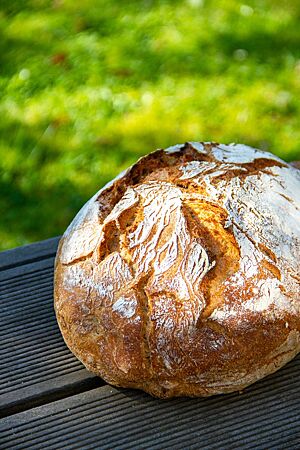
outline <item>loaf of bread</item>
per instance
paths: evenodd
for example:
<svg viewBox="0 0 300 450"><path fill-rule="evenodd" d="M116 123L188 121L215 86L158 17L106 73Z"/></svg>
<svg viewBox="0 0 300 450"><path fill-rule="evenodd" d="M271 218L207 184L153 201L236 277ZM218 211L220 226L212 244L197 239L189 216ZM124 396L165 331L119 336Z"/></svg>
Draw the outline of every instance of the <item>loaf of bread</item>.
<svg viewBox="0 0 300 450"><path fill-rule="evenodd" d="M162 398L177 396L205 396L239 390L278 369L294 357L300 350L300 170L275 156L243 145L190 142L154 152L144 157L94 195L77 215L61 239L56 259L55 278L55 308L58 322L66 344L88 369L113 385L137 388Z"/></svg>

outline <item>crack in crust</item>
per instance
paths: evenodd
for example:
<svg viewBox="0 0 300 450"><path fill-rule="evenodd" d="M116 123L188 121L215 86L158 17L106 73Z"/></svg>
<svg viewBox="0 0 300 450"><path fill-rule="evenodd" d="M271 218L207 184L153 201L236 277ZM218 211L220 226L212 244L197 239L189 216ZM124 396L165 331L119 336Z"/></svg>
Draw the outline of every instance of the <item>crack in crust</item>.
<svg viewBox="0 0 300 450"><path fill-rule="evenodd" d="M205 301L205 307L198 319L198 322L204 320L213 312L215 308L224 304L224 281L239 270L240 253L238 245L231 230L224 227L227 218L227 214L225 210L219 206L213 206L210 203L207 209L207 201L190 200L185 207L185 213L189 220L187 220L188 228L192 225L193 229L201 240L210 260L215 261L214 267L208 272L202 282L201 287Z"/></svg>
<svg viewBox="0 0 300 450"><path fill-rule="evenodd" d="M147 293L147 288L146 288L148 281L152 274L151 272L146 275L141 277L136 284L135 290L136 288L137 295L140 301L141 315L141 321L142 331L141 329L142 346L143 360L145 365L145 369L148 374L148 376L151 380L153 373L151 355L150 337L151 329L151 304L150 299Z"/></svg>

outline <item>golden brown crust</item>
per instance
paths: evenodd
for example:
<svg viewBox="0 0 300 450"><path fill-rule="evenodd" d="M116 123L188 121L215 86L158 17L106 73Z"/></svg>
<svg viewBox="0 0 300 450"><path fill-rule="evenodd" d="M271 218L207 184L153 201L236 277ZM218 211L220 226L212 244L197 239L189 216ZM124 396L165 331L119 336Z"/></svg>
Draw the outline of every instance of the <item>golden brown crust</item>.
<svg viewBox="0 0 300 450"><path fill-rule="evenodd" d="M152 153L143 158L94 196L76 217L62 238L57 254L55 272L55 308L59 325L67 345L87 368L114 385L138 388L162 398L177 396L203 396L239 390L279 368L300 351L299 261L300 255L300 172L273 155L243 146L195 143L189 143Z"/></svg>

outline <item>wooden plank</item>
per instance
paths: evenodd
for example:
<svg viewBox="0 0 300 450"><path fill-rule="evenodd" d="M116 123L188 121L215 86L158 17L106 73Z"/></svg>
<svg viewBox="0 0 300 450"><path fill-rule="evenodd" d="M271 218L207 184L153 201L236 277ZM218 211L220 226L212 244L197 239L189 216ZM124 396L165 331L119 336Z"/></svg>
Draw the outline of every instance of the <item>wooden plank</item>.
<svg viewBox="0 0 300 450"><path fill-rule="evenodd" d="M0 282L3 282L1 286L0 285L0 290L4 288L5 284L4 283L6 280L6 286L10 286L13 282L17 280L21 286L24 279L32 274L36 275L39 274L42 276L45 272L45 270L49 270L49 274L52 270L52 278L53 276L54 262L54 258L52 255L51 257L47 257L38 261L27 263L14 267L7 268L0 271Z"/></svg>
<svg viewBox="0 0 300 450"><path fill-rule="evenodd" d="M0 395L0 418L8 416L43 404L50 403L55 400L66 397L95 388L104 384L102 380L91 373L87 372L84 368L81 368L74 372L60 371L56 378L52 373L48 380L45 376L37 383L33 384L29 384L21 388L21 392L17 389L13 390L2 395Z"/></svg>
<svg viewBox="0 0 300 450"><path fill-rule="evenodd" d="M11 414L29 407L57 398L103 384L102 380L85 370L84 366L73 356L64 343L57 324L53 307L53 272L54 256L5 270L0 273L0 306L1 310L0 323L0 416ZM41 252L48 254L45 246L40 246ZM50 251L54 249L52 240L50 244ZM15 259L20 262L20 257Z"/></svg>
<svg viewBox="0 0 300 450"><path fill-rule="evenodd" d="M299 375L300 359L299 357L275 374L246 389L244 393L219 396L203 399L188 399L158 400L138 391L112 388L108 385L11 416L0 421L1 441L4 449L42 448L53 449L131 449L142 448L159 449L163 448L182 449L239 449L262 448L275 449L300 448L300 415L299 408L300 380Z"/></svg>
<svg viewBox="0 0 300 450"><path fill-rule="evenodd" d="M31 262L35 262L46 257L54 256L56 252L60 237L60 236L49 239L32 244L27 245L10 250L5 251L0 254L0 270L14 268L20 265L27 264Z"/></svg>

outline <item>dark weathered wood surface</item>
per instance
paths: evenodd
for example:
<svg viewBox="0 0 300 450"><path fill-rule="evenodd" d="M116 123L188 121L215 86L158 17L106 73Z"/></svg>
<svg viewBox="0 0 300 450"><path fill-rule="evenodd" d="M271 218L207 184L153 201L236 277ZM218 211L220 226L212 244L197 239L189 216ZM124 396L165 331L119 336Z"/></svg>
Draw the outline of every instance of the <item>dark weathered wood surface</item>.
<svg viewBox="0 0 300 450"><path fill-rule="evenodd" d="M177 399L170 401L159 401L141 392L112 388L85 370L81 363L69 352L62 339L56 321L53 308L53 266L58 237L47 241L0 254L0 415L5 418L0 419L0 449L46 448L51 449L99 449L150 448L227 449L244 448L271 449L300 448L300 356L276 373L246 389L244 393L201 399Z"/></svg>
<svg viewBox="0 0 300 450"><path fill-rule="evenodd" d="M59 240L59 237L55 237L46 240L14 249L5 251L0 254L0 270L12 268L16 268L17 266L27 264L31 262L36 262L42 259L46 259L55 256Z"/></svg>
<svg viewBox="0 0 300 450"><path fill-rule="evenodd" d="M278 373L256 384L242 393L203 399L176 399L169 401L159 401L141 392L114 388L108 385L15 415L2 420L0 424L0 432L3 449L43 448L52 449L135 449L139 448L160 449L258 449L300 449L300 419L299 406L300 384L299 376L300 361L299 357Z"/></svg>
<svg viewBox="0 0 300 450"><path fill-rule="evenodd" d="M57 325L53 307L53 271L54 257L58 242L58 237L47 241L0 254L1 258L0 281L0 401L0 417L49 400L58 398L69 393L80 392L85 389L101 385L101 380L85 370L82 364L73 356L64 343ZM12 267L15 260L16 266Z"/></svg>

